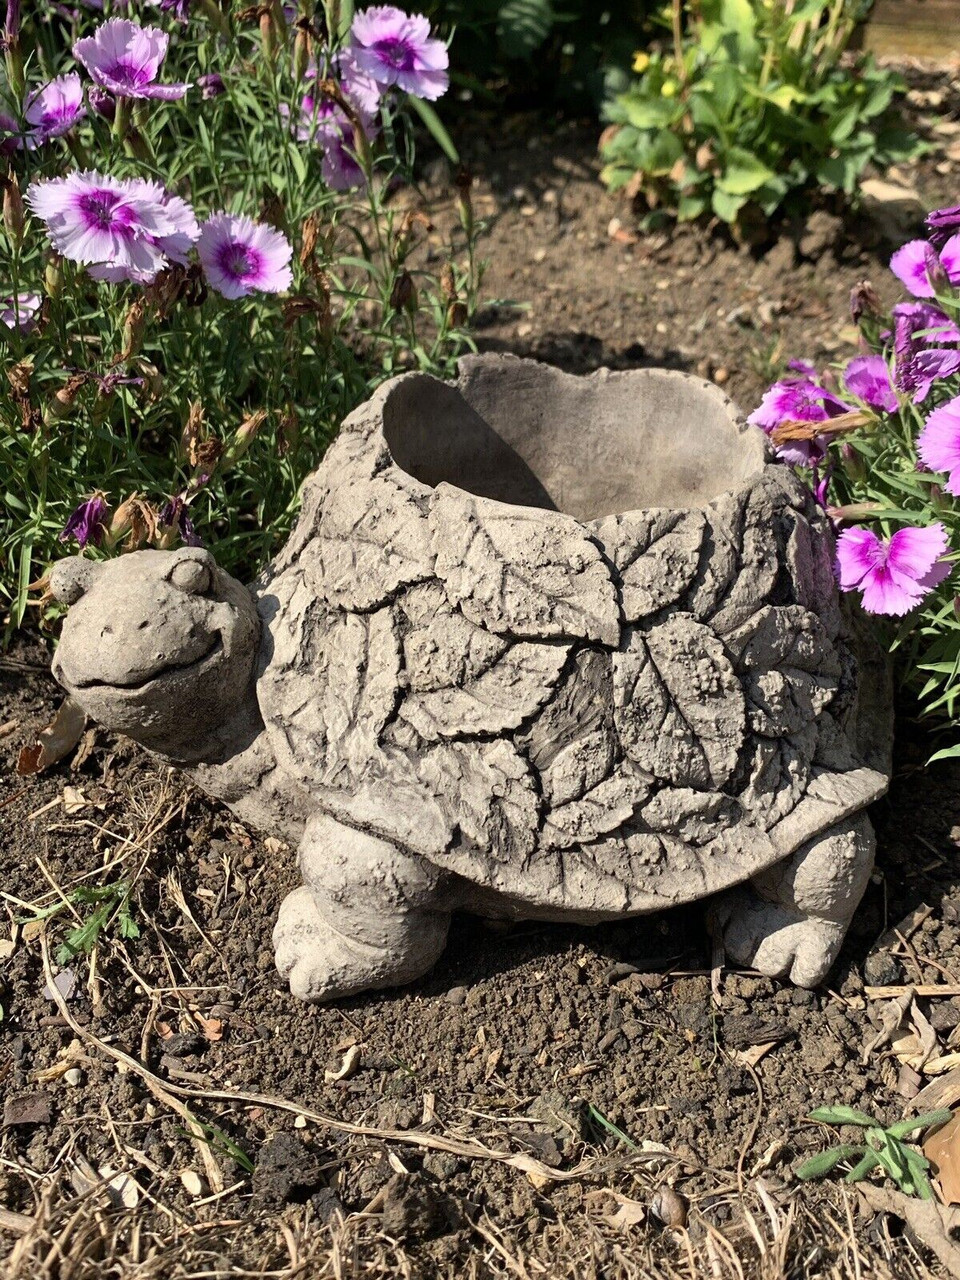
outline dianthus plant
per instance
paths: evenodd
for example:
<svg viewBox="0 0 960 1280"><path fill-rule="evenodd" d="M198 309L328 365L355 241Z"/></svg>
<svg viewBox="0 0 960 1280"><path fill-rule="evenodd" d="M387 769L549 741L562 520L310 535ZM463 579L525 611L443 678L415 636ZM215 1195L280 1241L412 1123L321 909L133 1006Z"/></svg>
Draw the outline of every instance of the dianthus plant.
<svg viewBox="0 0 960 1280"><path fill-rule="evenodd" d="M960 756L960 577L955 568L960 556L960 205L933 211L927 218L925 237L912 240L895 252L889 265L905 295L887 314L870 283L858 284L851 296L852 316L859 329L861 351L842 366L823 371L802 360L792 362L786 375L770 387L749 420L769 433L783 460L803 470L836 531L835 571L839 587L871 621L898 658L899 671L922 713L945 732L946 743L933 757Z"/></svg>
<svg viewBox="0 0 960 1280"><path fill-rule="evenodd" d="M296 508L300 482L316 466L339 423L385 377L410 368L446 376L466 348L480 276L469 182L433 105L449 88L448 50L423 16L386 5L355 10L342 0L232 4L227 0L78 0L30 5L7 0L3 42L6 76L0 83L0 177L5 245L0 268L0 472L0 613L8 629L19 624L50 560L69 551L96 556L201 541L235 574L252 575L282 542ZM448 198L438 195L443 231L430 223L414 173L414 136L424 125L447 156Z"/></svg>

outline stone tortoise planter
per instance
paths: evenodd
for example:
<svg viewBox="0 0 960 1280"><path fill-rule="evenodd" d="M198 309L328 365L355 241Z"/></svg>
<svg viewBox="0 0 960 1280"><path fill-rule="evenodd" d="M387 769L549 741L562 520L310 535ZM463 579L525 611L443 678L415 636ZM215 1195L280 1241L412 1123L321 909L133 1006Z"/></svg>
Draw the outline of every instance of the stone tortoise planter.
<svg viewBox="0 0 960 1280"><path fill-rule="evenodd" d="M890 733L884 659L854 640L832 580L830 531L797 478L772 460L766 440L713 385L680 373L652 369L579 378L515 357L467 357L453 386L417 373L394 378L350 417L305 489L302 514L285 550L250 591L221 571L206 550L139 551L101 564L73 557L54 566L52 589L70 608L54 663L55 676L92 716L185 770L247 822L297 843L304 884L285 899L274 932L278 966L296 995L317 1001L409 981L427 971L444 949L451 910L466 909L489 917L596 922L651 912L725 891L712 906L712 923L734 959L806 986L819 983L834 960L872 868L874 839L864 808L887 788Z"/></svg>

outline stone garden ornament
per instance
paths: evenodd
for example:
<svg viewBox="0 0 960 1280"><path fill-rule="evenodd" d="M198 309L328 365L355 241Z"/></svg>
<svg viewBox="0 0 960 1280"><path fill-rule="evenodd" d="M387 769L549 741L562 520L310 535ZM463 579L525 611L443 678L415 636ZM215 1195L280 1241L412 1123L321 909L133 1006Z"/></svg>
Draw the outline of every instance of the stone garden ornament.
<svg viewBox="0 0 960 1280"><path fill-rule="evenodd" d="M712 896L711 921L733 959L808 987L821 981L835 958L873 866L874 838L864 809L888 786L889 700L884 659L857 639L838 603L828 525L805 488L716 387L690 375L653 369L575 377L529 360L486 355L464 359L455 385L416 372L390 380L351 416L304 490L302 514L284 552L249 590L223 572L205 549L143 550L101 563L73 557L54 566L51 588L70 607L53 667L58 680L92 717L176 765L248 823L297 845L303 884L284 900L274 932L277 964L296 996L320 1001L410 981L429 970L444 949L451 913L462 908L492 918L605 922Z"/></svg>

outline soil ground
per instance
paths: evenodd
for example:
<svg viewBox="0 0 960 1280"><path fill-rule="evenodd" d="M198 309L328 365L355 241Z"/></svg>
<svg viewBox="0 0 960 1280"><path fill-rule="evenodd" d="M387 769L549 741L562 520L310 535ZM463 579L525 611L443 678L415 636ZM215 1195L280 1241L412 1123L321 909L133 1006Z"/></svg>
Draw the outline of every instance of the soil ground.
<svg viewBox="0 0 960 1280"><path fill-rule="evenodd" d="M950 1241L895 1200L870 1203L838 1182L798 1184L793 1169L832 1140L805 1116L817 1105L844 1103L896 1122L931 1079L894 1023L915 1021L935 1057L960 1045L960 768L920 769L929 744L904 724L891 793L875 810L879 866L827 987L810 993L746 973L725 971L714 994L702 908L592 930L530 924L497 931L469 917L456 919L446 954L429 977L408 988L313 1008L292 1000L274 969L269 934L282 896L298 883L292 852L241 828L228 813L128 743L96 730L66 762L30 779L15 775L15 759L59 703L43 646L27 638L0 661L0 899L10 927L0 931L0 1198L6 1280L373 1276L442 1277L913 1277L951 1274ZM595 128L548 129L525 118L478 127L466 155L478 173L477 210L490 219L486 296L530 301L528 310L489 304L479 330L481 346L537 355L573 370L654 363L701 370L750 408L783 361L796 355L824 363L852 352L845 305L852 284L868 276L892 299L880 233L821 213L759 254L701 230L637 235L629 209L596 185ZM113 927L48 990L44 962L97 905L65 906L46 926L19 923L76 888L128 882L136 939ZM939 152L905 175L928 206L956 199L957 168ZM937 123L960 121L960 101L949 82L917 75L914 105ZM914 1002L900 993L919 984L947 989Z"/></svg>

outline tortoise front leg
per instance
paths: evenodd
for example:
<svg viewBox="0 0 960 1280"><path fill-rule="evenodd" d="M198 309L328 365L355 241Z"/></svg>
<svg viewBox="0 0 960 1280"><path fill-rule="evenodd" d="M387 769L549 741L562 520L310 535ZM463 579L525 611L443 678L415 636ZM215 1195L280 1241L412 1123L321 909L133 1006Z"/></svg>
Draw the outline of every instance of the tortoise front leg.
<svg viewBox="0 0 960 1280"><path fill-rule="evenodd" d="M278 971L289 980L291 993L307 1001L326 1001L368 990L404 984L426 973L445 948L450 916L441 903L445 877L435 867L385 841L345 826L324 814L309 820L300 845L299 863L305 884L289 894L282 904L273 936Z"/></svg>
<svg viewBox="0 0 960 1280"><path fill-rule="evenodd" d="M824 980L839 952L851 920L865 890L874 863L875 837L869 820L863 812L841 822L800 847L791 857L753 878L749 884L720 897L710 910L711 925L721 934L727 956L770 977L787 977L798 986L814 987Z"/></svg>

